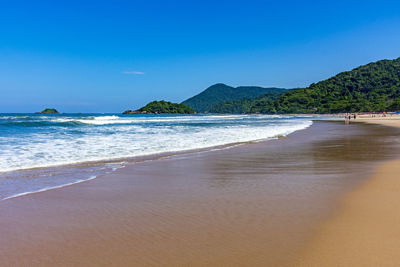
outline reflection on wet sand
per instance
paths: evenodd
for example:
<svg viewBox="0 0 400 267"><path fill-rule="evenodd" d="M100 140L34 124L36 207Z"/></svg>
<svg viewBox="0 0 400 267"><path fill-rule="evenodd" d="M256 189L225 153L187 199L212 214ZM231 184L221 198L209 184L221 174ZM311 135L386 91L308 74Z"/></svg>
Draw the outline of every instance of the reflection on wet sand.
<svg viewBox="0 0 400 267"><path fill-rule="evenodd" d="M316 122L311 128L291 134L288 138L240 146L229 149L174 157L150 162L134 164L93 181L62 189L0 202L1 217L0 222L0 257L6 266L21 265L32 262L41 265L74 265L97 266L101 265L174 266L185 265L198 266L211 265L222 266L283 266L295 255L313 231L316 225L328 215L335 206L338 197L363 181L377 163L397 156L393 147L399 145L397 129L369 125ZM24 251L24 256L20 257L19 251Z"/></svg>

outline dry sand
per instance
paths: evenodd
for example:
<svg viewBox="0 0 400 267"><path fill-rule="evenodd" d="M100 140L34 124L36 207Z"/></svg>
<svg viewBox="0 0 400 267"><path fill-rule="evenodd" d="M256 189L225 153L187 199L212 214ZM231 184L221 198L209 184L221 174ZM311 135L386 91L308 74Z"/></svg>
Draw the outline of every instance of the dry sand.
<svg viewBox="0 0 400 267"><path fill-rule="evenodd" d="M355 191L348 194L344 199L340 208L336 214L319 228L311 242L293 265L298 266L400 266L400 160L393 160L378 167L372 178ZM356 121L389 126L400 127L400 120L399 116L374 118L366 117L356 119Z"/></svg>
<svg viewBox="0 0 400 267"><path fill-rule="evenodd" d="M354 121L353 117L350 121L350 123L358 122L362 122L371 124L386 125L384 126L400 127L400 114L376 114L374 115L358 115ZM344 119L342 116L334 119L327 119L330 120L339 121L343 121L344 123Z"/></svg>
<svg viewBox="0 0 400 267"><path fill-rule="evenodd" d="M360 116L355 120L357 121L374 124L386 125L387 126L400 127L400 115L388 115L385 117L376 117L364 116Z"/></svg>

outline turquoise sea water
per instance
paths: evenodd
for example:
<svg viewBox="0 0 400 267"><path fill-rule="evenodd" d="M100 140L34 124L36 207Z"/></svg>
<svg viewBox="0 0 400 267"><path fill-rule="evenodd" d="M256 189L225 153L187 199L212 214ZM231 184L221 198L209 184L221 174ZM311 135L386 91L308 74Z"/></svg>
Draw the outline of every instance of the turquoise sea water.
<svg viewBox="0 0 400 267"><path fill-rule="evenodd" d="M123 166L125 159L162 153L201 149L244 142L265 140L306 128L312 124L310 116L227 115L135 115L101 114L0 114L0 200L29 193L51 189L95 178L99 175L113 171ZM95 164L88 163L99 162Z"/></svg>

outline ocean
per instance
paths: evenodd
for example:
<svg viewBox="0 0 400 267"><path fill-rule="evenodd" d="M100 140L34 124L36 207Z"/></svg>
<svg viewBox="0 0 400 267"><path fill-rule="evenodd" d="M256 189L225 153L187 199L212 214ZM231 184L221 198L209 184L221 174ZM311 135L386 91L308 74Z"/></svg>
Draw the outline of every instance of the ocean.
<svg viewBox="0 0 400 267"><path fill-rule="evenodd" d="M0 114L0 200L43 191L86 181L114 171L130 162L154 159L157 155L196 152L206 151L210 149L221 149L242 143L262 141L280 137L308 127L312 124L312 116L252 115L132 115L110 114Z"/></svg>

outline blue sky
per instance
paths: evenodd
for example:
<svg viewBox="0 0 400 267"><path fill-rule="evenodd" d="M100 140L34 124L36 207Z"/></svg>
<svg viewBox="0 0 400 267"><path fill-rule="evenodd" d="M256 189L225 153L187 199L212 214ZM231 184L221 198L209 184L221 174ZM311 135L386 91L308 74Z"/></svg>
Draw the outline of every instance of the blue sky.
<svg viewBox="0 0 400 267"><path fill-rule="evenodd" d="M152 100L166 100L180 102L215 83L222 82L233 86L246 85L272 86L289 88L302 87L372 61L400 57L400 5L399 1L282 1L71 1L15 1L0 1L0 112L35 112L47 107L54 107L63 112L119 112L140 107Z"/></svg>

